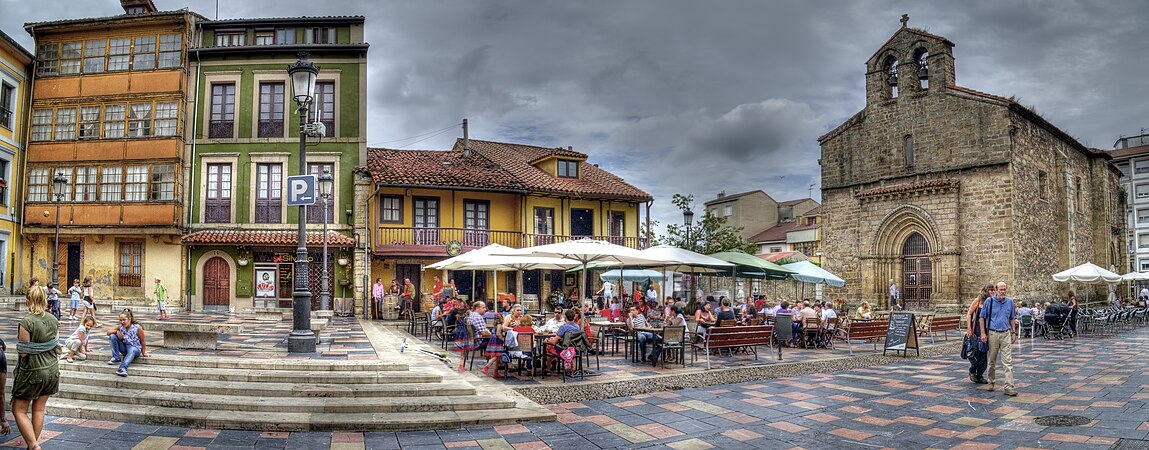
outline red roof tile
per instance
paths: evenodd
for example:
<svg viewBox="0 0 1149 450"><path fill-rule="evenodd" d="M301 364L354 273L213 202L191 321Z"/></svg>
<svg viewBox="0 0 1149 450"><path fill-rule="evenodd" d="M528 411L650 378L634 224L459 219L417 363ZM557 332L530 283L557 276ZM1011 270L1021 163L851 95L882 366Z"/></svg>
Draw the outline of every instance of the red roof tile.
<svg viewBox="0 0 1149 450"><path fill-rule="evenodd" d="M461 188L474 188L515 191L526 191L526 184L482 155L475 153L465 158L462 151L402 150L379 148L370 148L368 152L368 172L376 183L387 185L410 186L431 186Z"/></svg>
<svg viewBox="0 0 1149 450"><path fill-rule="evenodd" d="M1149 153L1149 145L1143 145L1141 146L1124 148L1111 150L1107 153L1114 158L1120 158L1139 155Z"/></svg>
<svg viewBox="0 0 1149 450"><path fill-rule="evenodd" d="M797 222L784 222L762 231L748 239L751 243L755 243L781 241L785 241L787 232L792 231L799 228Z"/></svg>
<svg viewBox="0 0 1149 450"><path fill-rule="evenodd" d="M473 152L489 160L524 184L529 191L579 196L600 199L612 199L636 201L649 201L654 199L651 195L635 187L612 173L584 161L579 162L580 178L562 178L548 174L530 163L548 155L564 156L572 158L585 159L585 154L563 149L556 149L526 145L477 140L469 140ZM460 138L451 151L462 152L463 144Z"/></svg>
<svg viewBox="0 0 1149 450"><path fill-rule="evenodd" d="M248 230L205 230L188 234L182 238L183 244L206 245L268 245L281 246L298 244L298 231ZM354 239L334 231L328 231L327 237L329 246L342 247L349 247L355 245ZM323 245L323 233L307 232L307 245Z"/></svg>
<svg viewBox="0 0 1149 450"><path fill-rule="evenodd" d="M821 205L818 206L802 214L803 217L807 217L821 215L823 210Z"/></svg>

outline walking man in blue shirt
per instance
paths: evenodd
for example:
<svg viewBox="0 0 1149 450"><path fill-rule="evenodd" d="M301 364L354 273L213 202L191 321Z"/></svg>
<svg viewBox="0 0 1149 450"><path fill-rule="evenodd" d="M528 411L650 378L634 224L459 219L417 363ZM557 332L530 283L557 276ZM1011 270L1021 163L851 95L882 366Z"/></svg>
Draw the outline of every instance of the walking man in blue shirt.
<svg viewBox="0 0 1149 450"><path fill-rule="evenodd" d="M988 366L988 390L993 392L995 384L997 359L1000 354L1005 377L1005 385L1004 394L1008 396L1016 396L1017 392L1015 388L1012 365L1011 344L1016 340L1017 316L1013 300L1006 296L1007 286L1005 282L998 282L995 295L985 301L980 313L981 342L988 344L987 362Z"/></svg>

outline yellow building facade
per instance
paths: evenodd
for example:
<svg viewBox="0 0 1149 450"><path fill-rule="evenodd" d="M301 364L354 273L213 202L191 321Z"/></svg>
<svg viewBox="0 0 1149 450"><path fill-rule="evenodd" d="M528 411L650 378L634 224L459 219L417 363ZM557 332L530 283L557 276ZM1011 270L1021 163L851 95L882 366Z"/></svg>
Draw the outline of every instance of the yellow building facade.
<svg viewBox="0 0 1149 450"><path fill-rule="evenodd" d="M449 151L368 149L368 167L360 172L359 196L363 208L355 220L368 237L361 255L357 255L357 267L370 268L359 274L361 292L366 296L377 278L388 287L393 279L400 284L409 278L422 294L432 293L435 276L455 283L459 293L470 299L494 300L501 292L542 298L559 289L568 296L578 283L561 271L525 271L520 294L514 272L486 272L425 270L426 266L461 253L493 244L519 248L586 237L605 240L632 248L645 248L649 243L640 236L644 220L648 220L651 196L603 169L586 162L587 155L568 149L556 149L487 141L461 140ZM418 308L429 308L424 301Z"/></svg>
<svg viewBox="0 0 1149 450"><path fill-rule="evenodd" d="M26 148L29 96L33 55L0 30L0 292L13 295L27 282L18 269L24 263L20 258L20 218L18 182Z"/></svg>

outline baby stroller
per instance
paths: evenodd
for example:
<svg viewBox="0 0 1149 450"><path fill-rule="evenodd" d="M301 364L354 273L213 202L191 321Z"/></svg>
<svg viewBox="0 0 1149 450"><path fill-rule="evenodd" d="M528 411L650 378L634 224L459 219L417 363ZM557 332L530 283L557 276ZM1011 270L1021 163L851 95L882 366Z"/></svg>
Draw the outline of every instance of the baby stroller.
<svg viewBox="0 0 1149 450"><path fill-rule="evenodd" d="M1067 304L1058 303L1052 305L1045 311L1044 319L1048 328L1048 332L1045 336L1046 340L1052 337L1059 340L1068 335L1069 331L1066 323L1070 315L1070 310Z"/></svg>

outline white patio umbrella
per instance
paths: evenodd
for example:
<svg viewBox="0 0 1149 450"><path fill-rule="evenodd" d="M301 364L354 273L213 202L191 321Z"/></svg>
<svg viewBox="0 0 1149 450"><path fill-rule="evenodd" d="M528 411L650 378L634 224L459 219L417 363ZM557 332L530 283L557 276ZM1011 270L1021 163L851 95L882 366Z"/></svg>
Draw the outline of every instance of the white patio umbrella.
<svg viewBox="0 0 1149 450"><path fill-rule="evenodd" d="M637 250L603 241L585 238L558 243L542 245L509 251L501 254L524 256L535 256L563 258L578 261L582 266L584 273L589 263L600 261L611 261L625 265L660 265L662 261L649 258L644 256ZM580 295L583 299L587 298L586 281L585 275L580 275Z"/></svg>
<svg viewBox="0 0 1149 450"><path fill-rule="evenodd" d="M668 245L657 245L641 251L642 256L665 262L658 267L668 270L678 272L688 272L709 273L730 272L735 264L692 251Z"/></svg>
<svg viewBox="0 0 1149 450"><path fill-rule="evenodd" d="M477 260L463 265L462 269L505 271L517 271L517 291L520 301L523 290L523 281L522 270L551 269L563 270L580 265L578 261L568 259L549 257L521 256L507 255L487 255ZM496 275L495 290L497 296L497 277Z"/></svg>
<svg viewBox="0 0 1149 450"><path fill-rule="evenodd" d="M801 261L782 265L784 267L798 272L789 276L798 281L817 284L826 284L833 287L844 287L846 283L844 280L830 272L808 261Z"/></svg>
<svg viewBox="0 0 1149 450"><path fill-rule="evenodd" d="M1091 263L1087 262L1080 265L1052 275L1053 280L1061 282L1079 282L1089 284L1096 284L1100 283L1113 284L1118 283L1122 281L1122 276ZM1085 307L1088 308L1092 296L1087 294Z"/></svg>
<svg viewBox="0 0 1149 450"><path fill-rule="evenodd" d="M1131 272L1120 276L1123 281L1149 281L1149 272Z"/></svg>
<svg viewBox="0 0 1149 450"><path fill-rule="evenodd" d="M474 271L479 269L462 269L465 264L476 261L495 252L501 252L508 251L513 249L497 243L493 243L483 247L475 249L448 259L443 260L430 265L426 266L427 269L438 270L471 270L472 273L471 282L470 300L474 301L475 289L475 284ZM495 291L497 294L497 285Z"/></svg>

